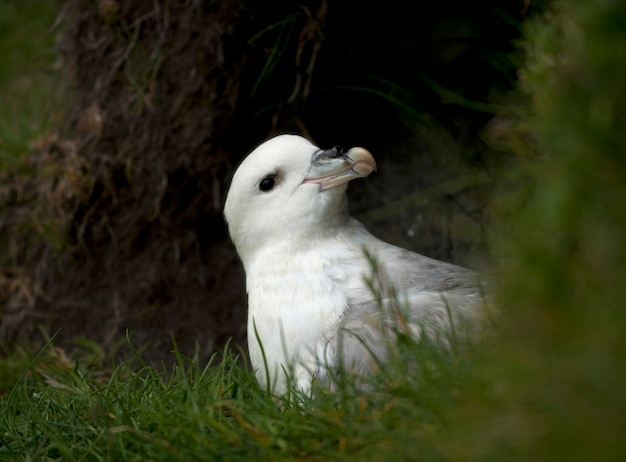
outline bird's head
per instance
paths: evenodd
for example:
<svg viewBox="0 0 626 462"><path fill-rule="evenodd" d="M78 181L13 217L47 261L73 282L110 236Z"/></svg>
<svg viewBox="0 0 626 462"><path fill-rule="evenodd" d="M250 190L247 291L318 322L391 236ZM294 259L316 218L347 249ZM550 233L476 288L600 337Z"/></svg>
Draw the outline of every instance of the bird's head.
<svg viewBox="0 0 626 462"><path fill-rule="evenodd" d="M349 220L345 195L347 184L352 179L367 176L377 168L374 158L366 149L357 147L344 151L339 147L324 150L317 147L303 137L295 135L279 135L260 145L246 157L235 172L228 192L224 211L230 234L245 265L247 256L253 251L275 243L286 243L318 237L320 233L329 233Z"/></svg>

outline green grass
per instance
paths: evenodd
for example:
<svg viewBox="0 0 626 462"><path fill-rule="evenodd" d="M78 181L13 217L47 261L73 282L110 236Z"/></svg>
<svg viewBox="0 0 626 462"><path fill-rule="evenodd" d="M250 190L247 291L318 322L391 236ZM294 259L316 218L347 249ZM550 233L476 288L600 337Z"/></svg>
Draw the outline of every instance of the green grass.
<svg viewBox="0 0 626 462"><path fill-rule="evenodd" d="M445 426L445 409L462 398L467 388L459 378L469 365L459 357L434 352L433 345L405 340L398 348L393 367L368 381L367 392L357 388L348 377L341 381L338 392L319 391L313 398L298 397L273 398L260 389L253 375L238 364L237 357L231 352L214 364L200 365L192 358L184 358L174 350L177 366L171 373L159 373L149 367L130 367L130 360L102 374L103 364L95 366L62 357L50 345L26 368L15 384L0 400L0 460L243 460L365 460L412 459L417 450L424 460L442 457L441 450L433 443L441 441ZM412 365L422 357L420 368Z"/></svg>
<svg viewBox="0 0 626 462"><path fill-rule="evenodd" d="M59 32L53 26L60 9L58 2L51 0L3 0L0 4L0 108L0 167L20 160L33 151L33 144L40 137L49 132L51 128L60 126L58 122L64 112L60 91L59 78L54 69L59 56L55 47L55 34Z"/></svg>

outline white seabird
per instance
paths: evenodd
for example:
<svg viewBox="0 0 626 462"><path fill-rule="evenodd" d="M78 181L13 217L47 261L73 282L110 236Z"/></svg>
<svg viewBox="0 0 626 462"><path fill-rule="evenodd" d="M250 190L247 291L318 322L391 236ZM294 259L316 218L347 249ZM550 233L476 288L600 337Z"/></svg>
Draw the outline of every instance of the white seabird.
<svg viewBox="0 0 626 462"><path fill-rule="evenodd" d="M348 214L346 191L349 180L367 176L377 168L374 158L365 148L356 147L344 152L338 146L324 151L298 135L279 135L260 145L245 158L234 174L225 205L225 216L231 237L245 268L248 299L248 321L247 330L250 359L259 383L280 395L287 390L287 370L299 390L308 391L314 379L327 379L328 371L339 365L364 375L376 367L373 353L379 361L384 359L388 336L398 322L413 334L432 333L451 326L450 312L455 320L477 318L484 300L479 277L473 271L423 256L378 240ZM376 262L383 289L390 282L397 306L407 306L407 312L386 309L391 292L374 294L368 284L373 278L372 260Z"/></svg>

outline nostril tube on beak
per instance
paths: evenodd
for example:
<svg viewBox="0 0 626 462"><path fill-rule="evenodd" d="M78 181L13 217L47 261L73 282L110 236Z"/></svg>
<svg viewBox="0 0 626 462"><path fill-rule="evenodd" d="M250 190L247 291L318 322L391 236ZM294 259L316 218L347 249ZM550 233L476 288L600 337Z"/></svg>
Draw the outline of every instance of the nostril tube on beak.
<svg viewBox="0 0 626 462"><path fill-rule="evenodd" d="M326 150L320 151L315 155L315 162L325 161L340 158L344 153L344 149L340 146L334 146L334 147Z"/></svg>

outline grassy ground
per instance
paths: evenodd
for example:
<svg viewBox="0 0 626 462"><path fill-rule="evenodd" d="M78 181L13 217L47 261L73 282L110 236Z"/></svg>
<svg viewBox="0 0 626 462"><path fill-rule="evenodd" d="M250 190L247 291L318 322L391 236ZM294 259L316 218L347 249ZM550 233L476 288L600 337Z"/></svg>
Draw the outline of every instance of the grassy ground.
<svg viewBox="0 0 626 462"><path fill-rule="evenodd" d="M435 353L431 345L406 341L398 350L397 360L388 371L372 379L367 391L358 391L347 379L336 393L321 392L315 397L296 406L292 398L274 399L259 389L254 376L238 365L234 354L226 354L224 359L205 367L177 354L178 365L172 374L157 373L151 368L130 368L127 362L109 370L91 356L92 365L65 357L49 345L25 370L17 384L2 397L0 424L0 460L297 460L396 460L420 458L426 460L445 456L445 412L450 405L466 396L468 386L460 380L469 364L466 358ZM407 357L426 358L418 374Z"/></svg>
<svg viewBox="0 0 626 462"><path fill-rule="evenodd" d="M626 299L625 208L626 95L623 91L626 65L626 10L616 2L557 1L558 13L526 25L528 64L522 75L523 89L530 100L519 120L521 129L509 138L520 153L520 163L513 167L529 179L524 194L501 200L502 215L509 215L498 237L498 252L505 257L496 276L501 284L500 303L503 311L494 334L470 351L447 355L427 344L407 341L399 346L397 358L361 392L347 382L335 393L321 393L300 407L267 396L230 352L210 367L172 353L178 365L172 374L161 374L148 367L136 367L137 357L119 365L109 365L95 346L79 358L69 358L49 344L38 357L26 350L18 351L0 365L0 460L547 460L624 460L626 423L625 313L622 302Z"/></svg>

